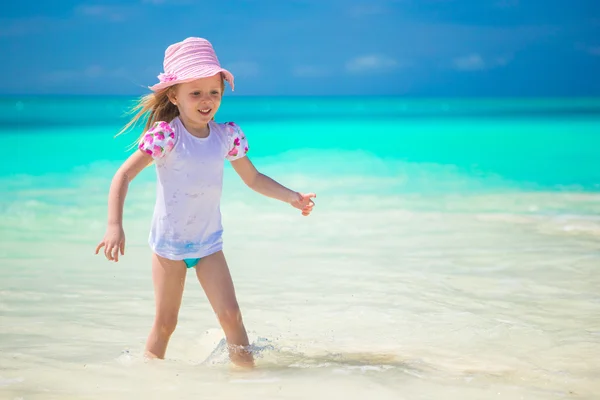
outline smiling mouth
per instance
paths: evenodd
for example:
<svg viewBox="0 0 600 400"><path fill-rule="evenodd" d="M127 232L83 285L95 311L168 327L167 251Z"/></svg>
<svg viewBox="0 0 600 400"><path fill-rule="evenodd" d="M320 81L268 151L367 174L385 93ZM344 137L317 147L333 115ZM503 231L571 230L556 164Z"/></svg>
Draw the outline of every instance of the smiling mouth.
<svg viewBox="0 0 600 400"><path fill-rule="evenodd" d="M197 110L203 115L208 115L211 111L212 109L208 108L208 109Z"/></svg>

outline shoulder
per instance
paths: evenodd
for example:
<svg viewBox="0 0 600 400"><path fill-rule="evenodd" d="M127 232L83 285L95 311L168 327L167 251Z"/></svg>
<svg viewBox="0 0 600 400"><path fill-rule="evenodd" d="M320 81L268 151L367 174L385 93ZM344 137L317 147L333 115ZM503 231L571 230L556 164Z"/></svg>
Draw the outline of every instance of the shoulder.
<svg viewBox="0 0 600 400"><path fill-rule="evenodd" d="M226 137L227 141L227 151L226 158L231 161L245 156L249 150L248 141L245 134L237 123L233 122L217 123Z"/></svg>
<svg viewBox="0 0 600 400"><path fill-rule="evenodd" d="M242 131L238 124L234 122L227 122L221 123L213 122L220 130L223 134L225 134L229 138L237 134L243 133L242 132Z"/></svg>
<svg viewBox="0 0 600 400"><path fill-rule="evenodd" d="M157 121L143 134L139 142L138 147L140 150L150 155L155 159L164 157L164 155L170 152L174 146L176 141L176 130L173 125L174 120L170 123L165 121Z"/></svg>
<svg viewBox="0 0 600 400"><path fill-rule="evenodd" d="M213 124L218 127L218 129L223 138L224 138L230 147L235 140L242 141L247 141L246 135L239 125L235 122L231 122L217 123L213 121Z"/></svg>

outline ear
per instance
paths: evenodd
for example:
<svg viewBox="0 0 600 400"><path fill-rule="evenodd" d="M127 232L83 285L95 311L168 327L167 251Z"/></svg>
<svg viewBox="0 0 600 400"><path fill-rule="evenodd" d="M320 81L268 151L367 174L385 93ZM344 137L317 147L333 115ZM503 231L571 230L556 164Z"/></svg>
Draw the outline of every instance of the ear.
<svg viewBox="0 0 600 400"><path fill-rule="evenodd" d="M177 99L175 91L171 88L169 88L167 92L167 96L169 100L173 105L177 106Z"/></svg>

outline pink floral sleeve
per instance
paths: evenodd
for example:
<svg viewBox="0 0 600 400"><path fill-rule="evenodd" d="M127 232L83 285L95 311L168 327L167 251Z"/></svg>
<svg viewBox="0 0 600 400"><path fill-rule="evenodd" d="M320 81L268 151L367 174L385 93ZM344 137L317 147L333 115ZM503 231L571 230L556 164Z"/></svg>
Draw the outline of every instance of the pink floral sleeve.
<svg viewBox="0 0 600 400"><path fill-rule="evenodd" d="M161 158L166 154L171 151L175 144L175 133L172 127L166 121L160 121L155 123L144 135L140 141L138 147L140 150L152 156L152 158L157 159Z"/></svg>
<svg viewBox="0 0 600 400"><path fill-rule="evenodd" d="M244 157L247 153L249 149L248 144L247 138L238 125L233 122L229 122L225 124L225 125L229 138L229 143L228 152L226 156L226 160L232 161Z"/></svg>

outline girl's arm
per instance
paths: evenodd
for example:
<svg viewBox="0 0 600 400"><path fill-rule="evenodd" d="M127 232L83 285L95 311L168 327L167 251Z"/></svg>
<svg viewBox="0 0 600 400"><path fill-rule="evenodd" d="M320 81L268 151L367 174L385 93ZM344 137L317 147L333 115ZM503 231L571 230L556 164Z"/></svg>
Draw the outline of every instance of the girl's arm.
<svg viewBox="0 0 600 400"><path fill-rule="evenodd" d="M107 259L111 260L118 261L119 249L123 256L125 247L125 237L123 229L123 210L126 196L130 182L147 166L152 162L152 157L146 153L138 150L133 153L123 164L117 171L113 177L109 191L108 202L108 221L106 233L102 241L98 245L96 249L96 255L102 247L105 247L104 253Z"/></svg>
<svg viewBox="0 0 600 400"><path fill-rule="evenodd" d="M115 174L111 183L108 200L108 225L122 225L124 203L129 184L142 170L152 162L152 157L144 152L138 150L133 153L122 165Z"/></svg>
<svg viewBox="0 0 600 400"><path fill-rule="evenodd" d="M231 163L234 169L249 188L265 196L279 200L290 204L296 208L300 209L305 216L309 215L315 203L310 199L317 196L313 193L305 194L293 191L280 184L271 178L259 172L247 156L231 161Z"/></svg>

